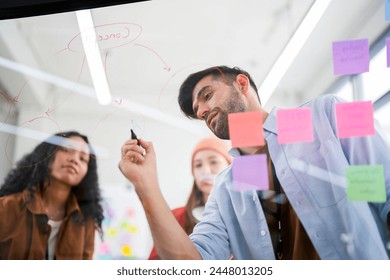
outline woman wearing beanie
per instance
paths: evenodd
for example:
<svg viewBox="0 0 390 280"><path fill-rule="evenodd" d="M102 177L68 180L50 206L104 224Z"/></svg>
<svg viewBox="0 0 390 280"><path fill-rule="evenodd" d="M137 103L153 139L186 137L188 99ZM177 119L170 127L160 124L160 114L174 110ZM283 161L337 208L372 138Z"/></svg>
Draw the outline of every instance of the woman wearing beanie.
<svg viewBox="0 0 390 280"><path fill-rule="evenodd" d="M197 143L192 152L191 164L192 168L192 172L194 179L192 190L190 195L187 201L186 206L177 208L172 211L177 220L189 236L191 234L195 225L201 218L203 214L204 207L214 183L214 177L232 162L232 158L228 153L229 147L225 142L214 136L211 136L203 139ZM148 259L151 260L155 260L160 259L154 247L153 248Z"/></svg>

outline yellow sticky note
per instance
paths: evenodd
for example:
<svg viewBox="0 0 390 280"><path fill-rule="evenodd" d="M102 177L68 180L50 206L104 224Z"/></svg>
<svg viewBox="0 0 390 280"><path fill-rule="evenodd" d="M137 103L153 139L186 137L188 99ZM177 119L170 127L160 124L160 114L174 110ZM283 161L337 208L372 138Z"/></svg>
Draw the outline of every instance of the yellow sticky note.
<svg viewBox="0 0 390 280"><path fill-rule="evenodd" d="M121 252L123 256L129 257L133 255L132 248L128 245L123 245L121 248Z"/></svg>
<svg viewBox="0 0 390 280"><path fill-rule="evenodd" d="M111 237L115 237L117 234L117 230L114 228L108 228L107 233L108 236Z"/></svg>

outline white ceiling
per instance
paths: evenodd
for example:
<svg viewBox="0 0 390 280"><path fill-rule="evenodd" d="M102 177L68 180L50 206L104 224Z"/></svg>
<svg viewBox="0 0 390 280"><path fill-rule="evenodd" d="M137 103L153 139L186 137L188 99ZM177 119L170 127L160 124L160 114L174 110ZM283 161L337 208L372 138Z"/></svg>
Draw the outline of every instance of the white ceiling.
<svg viewBox="0 0 390 280"><path fill-rule="evenodd" d="M188 153L196 140L209 132L201 122L187 120L179 111L176 99L179 86L185 77L195 70L215 65L239 66L251 73L257 85L261 84L315 0L158 0L91 10L98 37L113 34L119 38L100 41L101 53L114 102L109 106L100 106L95 99L78 94L75 84L71 84L71 90L38 79L0 65L0 88L9 95L9 100L0 97L2 108L19 113L16 125L50 133L58 129L76 129L90 135L94 143L108 150L107 160L115 162L122 140L127 137L131 119L136 121L142 137L155 141L163 162L169 157L175 163ZM372 43L390 26L384 19L384 0L333 0L319 23L266 105L269 109L273 105L285 107L293 106L324 93L337 78L333 75L331 45L333 41L366 38ZM88 67L84 62L84 53L73 51L81 46L75 12L0 21L0 56L9 60L60 78L72 83L92 87ZM161 175L168 185L172 183L172 175ZM107 174L102 177L115 181L112 174ZM189 170L181 172L190 178ZM16 158L23 152L17 152ZM16 98L18 102L10 101Z"/></svg>

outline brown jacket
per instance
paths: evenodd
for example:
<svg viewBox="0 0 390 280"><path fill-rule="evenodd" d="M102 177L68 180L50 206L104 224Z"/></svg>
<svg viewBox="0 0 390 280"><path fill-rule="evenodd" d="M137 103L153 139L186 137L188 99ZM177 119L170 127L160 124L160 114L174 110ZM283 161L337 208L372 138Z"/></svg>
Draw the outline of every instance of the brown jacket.
<svg viewBox="0 0 390 280"><path fill-rule="evenodd" d="M0 198L0 259L45 259L49 236L50 236L51 226L47 224L48 219L44 212L42 198L39 191L36 191L33 200L28 200L29 193L26 188L23 192L1 197ZM94 248L95 228L93 219L81 224L70 217L76 215L82 215L75 196L72 195L67 204L66 214L57 236L55 255L56 259L66 259L71 260L88 259L92 259Z"/></svg>

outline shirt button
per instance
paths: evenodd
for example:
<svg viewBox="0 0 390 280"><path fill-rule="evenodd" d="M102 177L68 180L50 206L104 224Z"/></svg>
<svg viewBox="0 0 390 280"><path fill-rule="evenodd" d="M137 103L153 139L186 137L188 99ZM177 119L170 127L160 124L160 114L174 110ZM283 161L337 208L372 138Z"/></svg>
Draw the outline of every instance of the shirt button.
<svg viewBox="0 0 390 280"><path fill-rule="evenodd" d="M265 236L266 235L266 231L265 230L261 230L261 233L260 231L261 236Z"/></svg>

